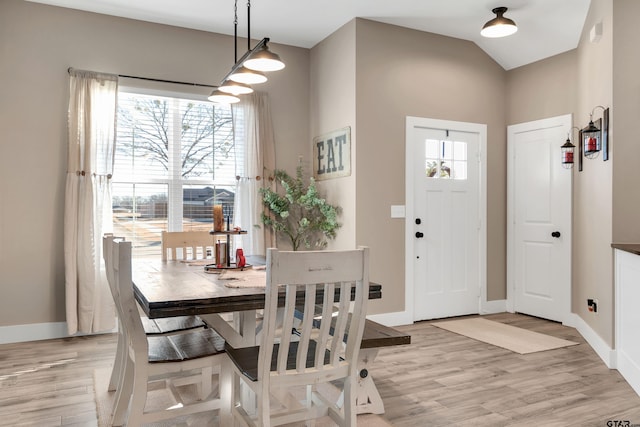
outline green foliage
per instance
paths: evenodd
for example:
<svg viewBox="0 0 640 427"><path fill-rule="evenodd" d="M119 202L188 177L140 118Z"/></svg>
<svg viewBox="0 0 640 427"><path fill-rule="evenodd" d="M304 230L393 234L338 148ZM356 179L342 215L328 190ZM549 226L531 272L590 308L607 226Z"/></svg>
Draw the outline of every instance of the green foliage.
<svg viewBox="0 0 640 427"><path fill-rule="evenodd" d="M276 170L274 173L275 181L281 185L284 194L265 188L260 189L263 199L263 203L269 214L262 213L261 218L264 225L271 228L277 234L285 236L290 240L294 251L302 246L309 249L326 247L328 240L336 237L337 229L342 225L337 222L337 217L341 210L340 208L327 203L325 199L320 197L313 178L309 178L309 186L305 185L302 166L298 166L296 170L296 178L292 177L282 170Z"/></svg>

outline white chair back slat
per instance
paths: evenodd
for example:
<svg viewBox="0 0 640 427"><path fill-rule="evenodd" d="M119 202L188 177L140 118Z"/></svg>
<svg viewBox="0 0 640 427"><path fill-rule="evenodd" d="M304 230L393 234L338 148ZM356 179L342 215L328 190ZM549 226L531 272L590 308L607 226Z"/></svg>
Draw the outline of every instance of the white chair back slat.
<svg viewBox="0 0 640 427"><path fill-rule="evenodd" d="M172 260L205 259L209 254L213 254L215 246L214 237L207 231L195 231L173 232L162 231L162 261Z"/></svg>

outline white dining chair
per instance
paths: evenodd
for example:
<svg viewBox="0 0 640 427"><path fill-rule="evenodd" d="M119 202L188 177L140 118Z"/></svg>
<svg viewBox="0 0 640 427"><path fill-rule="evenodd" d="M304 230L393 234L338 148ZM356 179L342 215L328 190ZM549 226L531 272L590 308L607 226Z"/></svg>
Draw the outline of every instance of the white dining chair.
<svg viewBox="0 0 640 427"><path fill-rule="evenodd" d="M203 412L218 410L219 425L224 426L229 425L231 397L230 363L224 351L224 341L213 329L198 329L184 334L157 336L148 336L144 331L137 304L134 298L131 265L131 242L119 241L105 236L105 261L107 269L112 271L110 285L122 329L121 334L124 338L126 349L117 387L111 425L138 426L142 424ZM146 407L148 386L158 382L168 389L176 401L167 408L152 410ZM185 402L178 391L179 386L197 384L200 398ZM217 394L213 386L213 374L218 376Z"/></svg>
<svg viewBox="0 0 640 427"><path fill-rule="evenodd" d="M203 328L207 327L204 321L197 316L180 316L165 318L151 319L141 314L141 318L145 332L148 336L163 335L168 335L188 332L194 329ZM108 387L108 391L115 391L122 366L124 355L124 341L122 335L119 333L115 359ZM115 236L111 233L105 233L103 241L103 259L107 265L107 258L111 256L111 249L107 250L105 245L108 244L110 249L112 240L124 241L124 238ZM112 269L106 268L106 273L108 282L113 281L113 273Z"/></svg>
<svg viewBox="0 0 640 427"><path fill-rule="evenodd" d="M234 365L233 398L233 415L235 421L248 426L273 426L316 419L328 416L340 426L356 426L357 361L365 322L369 283L369 248L344 251L316 251L282 252L272 248L267 251L266 293L263 328L258 347L233 348L227 344L227 353ZM239 382L247 385L254 393L256 402L241 397ZM339 387L334 393L330 392L336 383ZM257 403L257 410L253 410L250 403Z"/></svg>
<svg viewBox="0 0 640 427"><path fill-rule="evenodd" d="M215 246L213 236L207 231L188 231L174 232L162 231L161 236L162 261L173 260L192 260L205 259L209 255L214 253ZM211 263L217 262L212 259Z"/></svg>

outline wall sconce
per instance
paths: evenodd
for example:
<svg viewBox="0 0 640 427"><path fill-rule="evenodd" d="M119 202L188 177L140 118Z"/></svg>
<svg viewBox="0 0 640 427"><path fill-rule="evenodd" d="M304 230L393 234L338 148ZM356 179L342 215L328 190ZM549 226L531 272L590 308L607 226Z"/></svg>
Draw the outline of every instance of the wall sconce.
<svg viewBox="0 0 640 427"><path fill-rule="evenodd" d="M562 164L563 168L568 169L573 168L574 164L574 153L575 145L571 141L571 132L569 132L567 136L567 140L561 147L561 156ZM580 128L574 127L573 126L571 130L576 129L580 132Z"/></svg>
<svg viewBox="0 0 640 427"><path fill-rule="evenodd" d="M580 141L579 148L580 152L579 161L579 171L582 171L582 160L583 156L589 159L596 159L601 151L603 152L603 161L608 161L608 136L609 114L609 109L599 105L594 107L590 115L590 120L588 126L580 130ZM603 109L603 117L594 122L593 115L597 108Z"/></svg>

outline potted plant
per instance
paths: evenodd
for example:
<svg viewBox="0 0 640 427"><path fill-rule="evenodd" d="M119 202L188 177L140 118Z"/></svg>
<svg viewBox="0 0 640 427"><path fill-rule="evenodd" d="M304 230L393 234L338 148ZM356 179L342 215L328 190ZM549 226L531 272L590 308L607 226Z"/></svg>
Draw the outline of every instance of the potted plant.
<svg viewBox="0 0 640 427"><path fill-rule="evenodd" d="M302 247L309 249L325 248L329 240L336 237L337 229L342 225L337 222L337 217L341 209L328 203L319 195L313 178L309 178L309 184L305 184L302 165L296 168L296 176L292 177L283 170L274 170L275 181L280 184L283 193L266 188L260 189L266 211L261 214L262 223L273 230L277 235L284 236L289 240L294 251Z"/></svg>

